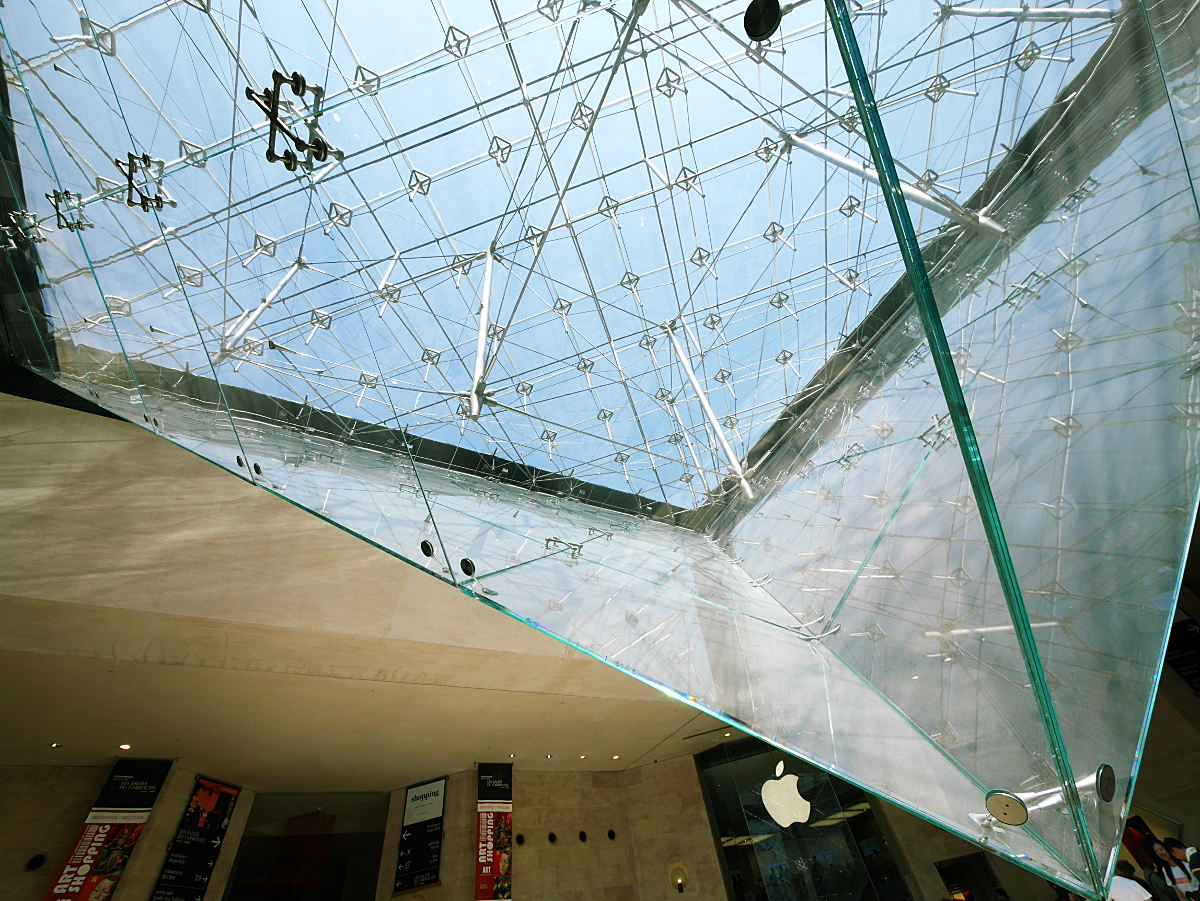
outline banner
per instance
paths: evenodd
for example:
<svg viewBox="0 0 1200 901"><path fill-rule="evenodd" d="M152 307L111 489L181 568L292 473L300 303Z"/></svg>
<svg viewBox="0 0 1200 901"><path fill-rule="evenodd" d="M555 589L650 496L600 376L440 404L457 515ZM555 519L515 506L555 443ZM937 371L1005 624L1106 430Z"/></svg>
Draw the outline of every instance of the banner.
<svg viewBox="0 0 1200 901"><path fill-rule="evenodd" d="M172 764L171 760L119 759L93 806L60 874L45 897L45 901L109 901L148 818Z"/></svg>
<svg viewBox="0 0 1200 901"><path fill-rule="evenodd" d="M437 884L440 880L440 864L442 843L444 802L447 778L439 779L407 787L394 884L394 893Z"/></svg>
<svg viewBox="0 0 1200 901"><path fill-rule="evenodd" d="M198 776L174 837L168 846L165 860L149 901L202 901L229 825L241 789Z"/></svg>
<svg viewBox="0 0 1200 901"><path fill-rule="evenodd" d="M478 764L477 814L478 818L475 901L490 901L512 898L511 850L512 846L512 764Z"/></svg>

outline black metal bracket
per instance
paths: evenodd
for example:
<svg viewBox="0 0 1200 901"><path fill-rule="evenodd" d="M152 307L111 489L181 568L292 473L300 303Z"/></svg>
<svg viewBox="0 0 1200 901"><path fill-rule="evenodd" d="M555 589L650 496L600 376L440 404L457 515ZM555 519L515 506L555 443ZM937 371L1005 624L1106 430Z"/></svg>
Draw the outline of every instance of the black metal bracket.
<svg viewBox="0 0 1200 901"><path fill-rule="evenodd" d="M282 161L287 171L295 171L300 165L310 172L314 162L323 163L331 156L342 159L342 152L331 146L317 127L325 91L320 85L308 85L303 75L294 71L289 77L276 70L272 72L273 86L257 93L250 86L245 89L246 97L253 102L268 116L270 127L268 148L265 155L268 162ZM281 90L284 85L288 85L295 97L303 97L306 93L312 95L311 114L302 120L309 131L307 138L301 138L281 117ZM296 148L286 147L281 153L277 151L276 140L281 132Z"/></svg>
<svg viewBox="0 0 1200 901"><path fill-rule="evenodd" d="M161 183L164 163L159 160L152 160L146 152L139 156L129 151L126 162L114 158L115 163L127 180L127 193L126 202L127 206L139 206L145 213L153 209L162 210L164 205L177 206L176 202L163 192ZM138 172L143 173L148 181L154 181L158 187L155 195L147 195L137 183Z"/></svg>
<svg viewBox="0 0 1200 901"><path fill-rule="evenodd" d="M61 230L76 231L82 229L94 227L94 224L86 220L80 208L82 196L69 191L60 191L56 190L45 195L46 199L52 202L55 212L57 227ZM68 211L73 207L76 211L76 218L71 218Z"/></svg>

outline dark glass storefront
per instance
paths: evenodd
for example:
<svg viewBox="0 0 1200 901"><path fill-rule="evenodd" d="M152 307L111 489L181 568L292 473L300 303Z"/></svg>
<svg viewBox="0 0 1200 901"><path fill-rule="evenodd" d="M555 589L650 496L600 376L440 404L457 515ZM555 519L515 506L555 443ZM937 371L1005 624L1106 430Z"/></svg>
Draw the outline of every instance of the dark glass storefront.
<svg viewBox="0 0 1200 901"><path fill-rule="evenodd" d="M702 784L709 802L725 867L731 899L738 901L907 901L912 897L893 859L867 794L761 742L750 740L719 746L697 757ZM767 810L769 805L782 820L802 819L781 827ZM778 764L785 765L777 778Z"/></svg>
<svg viewBox="0 0 1200 901"><path fill-rule="evenodd" d="M223 901L374 901L390 794L383 793L258 794L255 799Z"/></svg>

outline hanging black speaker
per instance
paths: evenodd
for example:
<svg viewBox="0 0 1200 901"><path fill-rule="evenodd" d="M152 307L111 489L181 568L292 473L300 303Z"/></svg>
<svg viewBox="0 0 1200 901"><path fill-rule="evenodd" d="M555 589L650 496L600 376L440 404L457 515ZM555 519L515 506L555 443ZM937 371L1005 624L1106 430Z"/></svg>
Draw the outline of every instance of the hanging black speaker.
<svg viewBox="0 0 1200 901"><path fill-rule="evenodd" d="M752 0L748 7L744 16L744 28L748 37L753 41L764 41L773 35L780 25L782 15L779 0Z"/></svg>

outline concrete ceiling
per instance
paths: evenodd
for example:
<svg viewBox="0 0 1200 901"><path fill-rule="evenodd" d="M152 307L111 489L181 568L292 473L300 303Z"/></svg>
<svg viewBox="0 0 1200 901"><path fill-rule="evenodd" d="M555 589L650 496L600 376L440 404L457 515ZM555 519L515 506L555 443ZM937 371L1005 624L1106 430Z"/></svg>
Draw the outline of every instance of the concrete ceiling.
<svg viewBox="0 0 1200 901"><path fill-rule="evenodd" d="M7 726L0 734L0 763L93 765L109 761L124 741L135 755L178 757L186 767L261 790L379 790L514 754L517 766L542 769L616 769L702 750L732 729L481 604L439 581L131 424L0 394L0 705Z"/></svg>

